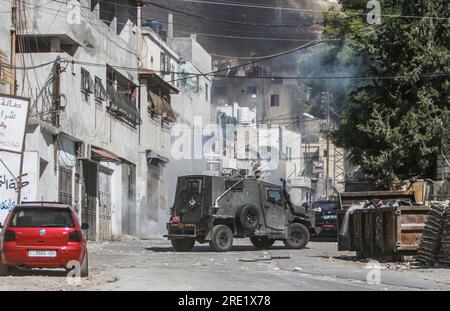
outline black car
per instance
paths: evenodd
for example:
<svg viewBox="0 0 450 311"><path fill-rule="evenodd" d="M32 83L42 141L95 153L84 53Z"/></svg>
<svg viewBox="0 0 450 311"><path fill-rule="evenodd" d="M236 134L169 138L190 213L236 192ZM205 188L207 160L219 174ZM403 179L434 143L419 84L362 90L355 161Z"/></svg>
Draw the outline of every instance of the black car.
<svg viewBox="0 0 450 311"><path fill-rule="evenodd" d="M323 201L317 201L313 202L312 207L313 211L315 211L316 217L316 226L320 228L321 230L319 237L337 237L337 215L336 211L338 206L338 201L321 200Z"/></svg>

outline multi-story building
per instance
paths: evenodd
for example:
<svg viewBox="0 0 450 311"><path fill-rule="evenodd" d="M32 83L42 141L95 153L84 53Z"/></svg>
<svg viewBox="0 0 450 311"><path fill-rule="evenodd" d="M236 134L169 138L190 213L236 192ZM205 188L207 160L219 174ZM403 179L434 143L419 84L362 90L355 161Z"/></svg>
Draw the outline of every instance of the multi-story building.
<svg viewBox="0 0 450 311"><path fill-rule="evenodd" d="M280 183L280 178L291 180L300 173L301 167L300 153L301 135L280 125L258 124L256 121L257 110L255 108L241 107L237 102L232 105L226 105L217 107L217 115L222 131L222 153L220 169L219 173L228 175L237 174L244 176L250 174L256 169L260 169L263 173L263 179L270 182L276 183Z"/></svg>
<svg viewBox="0 0 450 311"><path fill-rule="evenodd" d="M215 69L222 70L219 74L229 76L215 79L213 85L213 106L231 105L236 102L243 107L255 108L257 111L257 122L272 125L282 125L294 130L299 128L300 117L303 111L302 102L307 100L308 92L306 88L301 85L294 79L285 79L278 77L277 72L273 72L269 65L256 64L249 66L244 66L236 68L231 65L236 63L219 62L216 60L216 65Z"/></svg>
<svg viewBox="0 0 450 311"><path fill-rule="evenodd" d="M146 236L161 235L165 229L165 223L169 214L169 207L173 202L175 193L173 188L179 175L202 174L206 168L203 152L196 156L193 149L195 139L199 139L202 148L204 137L204 128L210 121L210 103L211 81L206 75L212 70L211 56L199 45L194 36L184 37L174 37L171 29L167 33L157 21L143 21L142 26L142 41L139 45L141 60L140 76L141 80L141 113L142 121L139 163L145 163L145 165L138 164L138 178L137 185L139 230L137 235ZM175 130L172 136L173 124L185 131L182 141L188 150L182 158L172 152L172 146L177 146L177 142L180 138Z"/></svg>
<svg viewBox="0 0 450 311"><path fill-rule="evenodd" d="M34 188L34 196L23 198L29 200L59 201L72 204L82 221L90 225L88 239L110 239L113 235L136 234L136 166L138 162L137 148L142 120L139 107L139 96L138 55L136 51L136 26L139 1L71 1L67 2L53 1L43 5L38 1L31 0L25 3L21 0L20 21L17 31L17 63L29 69L17 72L17 95L31 98L31 108L26 137L26 153L32 155L27 158L27 187Z"/></svg>

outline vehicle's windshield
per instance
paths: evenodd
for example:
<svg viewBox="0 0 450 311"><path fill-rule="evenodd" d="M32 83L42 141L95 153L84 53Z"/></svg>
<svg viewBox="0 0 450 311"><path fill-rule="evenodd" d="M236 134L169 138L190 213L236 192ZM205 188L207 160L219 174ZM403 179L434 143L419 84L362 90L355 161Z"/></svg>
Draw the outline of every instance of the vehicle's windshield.
<svg viewBox="0 0 450 311"><path fill-rule="evenodd" d="M52 228L50 227L59 228L74 228L75 226L72 216L71 212L67 209L63 209L47 208L43 207L41 208L33 208L19 209L15 211L9 226L12 227L24 228L28 227L33 228L39 228L43 227Z"/></svg>
<svg viewBox="0 0 450 311"><path fill-rule="evenodd" d="M333 210L337 207L337 203L333 201L315 201L317 202L313 202L312 207L315 208L319 208L319 207L323 210Z"/></svg>

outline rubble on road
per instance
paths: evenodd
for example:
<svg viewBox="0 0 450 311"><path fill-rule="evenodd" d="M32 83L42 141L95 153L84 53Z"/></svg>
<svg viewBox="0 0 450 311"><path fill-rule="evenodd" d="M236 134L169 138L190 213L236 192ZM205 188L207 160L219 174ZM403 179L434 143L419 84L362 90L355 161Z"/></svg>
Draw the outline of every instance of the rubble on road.
<svg viewBox="0 0 450 311"><path fill-rule="evenodd" d="M254 262L267 261L278 260L287 259L291 259L291 257L289 256L270 256L272 257L257 258L243 259L239 259L239 262Z"/></svg>

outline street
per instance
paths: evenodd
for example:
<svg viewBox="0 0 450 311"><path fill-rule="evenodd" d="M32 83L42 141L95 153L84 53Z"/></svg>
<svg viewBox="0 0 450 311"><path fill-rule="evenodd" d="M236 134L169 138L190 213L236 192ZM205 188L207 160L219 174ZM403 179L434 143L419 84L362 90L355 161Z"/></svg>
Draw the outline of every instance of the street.
<svg viewBox="0 0 450 311"><path fill-rule="evenodd" d="M164 240L142 240L126 237L120 241L97 243L90 243L89 249L90 277L81 280L81 284L68 284L64 270L47 270L13 271L11 276L1 278L0 290L39 290L74 291L85 290L102 291L106 290L187 291L326 291L368 290L381 291L406 290L448 290L450 286L450 269L410 269L407 263L380 263L380 284L368 284L367 276L371 269L367 269L367 262L358 261L351 252L336 252L336 242L311 242L305 250L288 250L278 241L271 250L265 251L256 250L247 240L237 240L229 253L215 253L210 251L208 245L197 245L191 253L174 253L170 243Z"/></svg>

